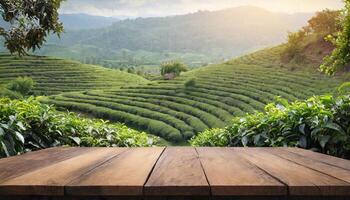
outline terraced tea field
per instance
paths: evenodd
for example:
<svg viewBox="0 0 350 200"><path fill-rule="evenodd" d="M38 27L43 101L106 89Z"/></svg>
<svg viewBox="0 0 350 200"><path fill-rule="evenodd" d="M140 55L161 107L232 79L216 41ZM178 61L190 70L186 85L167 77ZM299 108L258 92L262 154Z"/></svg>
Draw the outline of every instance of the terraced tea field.
<svg viewBox="0 0 350 200"><path fill-rule="evenodd" d="M224 64L213 65L185 73L180 77L171 81L160 81L138 86L126 86L119 89L100 90L65 93L53 96L42 101L72 110L87 113L96 117L122 122L136 129L145 131L152 134L158 135L167 140L175 143L185 141L197 133L209 128L225 126L233 116L237 116L263 109L266 104L274 100L277 95L289 100L304 99L314 95L332 92L343 81L339 78L328 77L315 72L298 71L292 72L278 66L276 48L254 54L242 57ZM191 78L195 78L195 86L186 87L184 83Z"/></svg>
<svg viewBox="0 0 350 200"><path fill-rule="evenodd" d="M90 65L86 65L76 62L53 58L47 57L28 56L19 58L5 54L0 54L0 84L4 84L20 76L25 76L32 77L36 83L34 90L35 94L40 95L44 95L57 94L62 92L79 91L94 89L106 89L117 88L124 85L130 85L142 83L147 83L148 81L139 76L115 70L107 69L102 67Z"/></svg>

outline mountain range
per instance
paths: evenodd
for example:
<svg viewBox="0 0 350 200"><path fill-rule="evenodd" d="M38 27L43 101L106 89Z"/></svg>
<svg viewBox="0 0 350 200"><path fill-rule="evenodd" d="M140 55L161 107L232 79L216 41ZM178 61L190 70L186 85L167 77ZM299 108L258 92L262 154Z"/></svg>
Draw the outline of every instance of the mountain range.
<svg viewBox="0 0 350 200"><path fill-rule="evenodd" d="M201 11L184 15L161 17L128 19L122 20L111 18L83 15L62 15L61 19L67 31L60 38L54 37L49 38L46 46L36 53L43 55L48 55L74 59L87 63L99 64L110 66L156 65L165 60L174 59L184 60L187 64L215 62L237 56L263 47L275 45L285 41L288 31L295 31L305 24L313 13L296 13L292 14L271 12L258 7L248 6L244 6L216 11Z"/></svg>

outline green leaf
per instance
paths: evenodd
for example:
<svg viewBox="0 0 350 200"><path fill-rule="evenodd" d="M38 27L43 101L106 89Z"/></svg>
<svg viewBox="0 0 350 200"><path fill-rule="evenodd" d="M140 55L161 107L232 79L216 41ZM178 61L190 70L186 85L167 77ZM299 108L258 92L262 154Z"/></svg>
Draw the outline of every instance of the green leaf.
<svg viewBox="0 0 350 200"><path fill-rule="evenodd" d="M337 124L332 122L327 122L329 123L326 123L324 127L330 129L337 131L342 134L346 135L345 131L342 129L342 127Z"/></svg>
<svg viewBox="0 0 350 200"><path fill-rule="evenodd" d="M303 134L305 135L305 124L301 124L299 127L299 131Z"/></svg>
<svg viewBox="0 0 350 200"><path fill-rule="evenodd" d="M299 146L303 148L307 148L307 140L305 136L301 136L299 140Z"/></svg>
<svg viewBox="0 0 350 200"><path fill-rule="evenodd" d="M15 124L22 130L26 130L26 129L21 121L20 121Z"/></svg>
<svg viewBox="0 0 350 200"><path fill-rule="evenodd" d="M245 146L246 147L248 143L248 139L245 135L244 137L242 137L241 141L244 147Z"/></svg>
<svg viewBox="0 0 350 200"><path fill-rule="evenodd" d="M5 134L5 133L4 129L0 127L0 136L4 136Z"/></svg>
<svg viewBox="0 0 350 200"><path fill-rule="evenodd" d="M319 142L321 147L324 149L326 145L329 141L331 137L332 136L326 135L324 136L322 136Z"/></svg>
<svg viewBox="0 0 350 200"><path fill-rule="evenodd" d="M9 151L8 150L6 145L4 145L6 144L1 141L1 145L3 150L4 151L6 156L9 157L10 155Z"/></svg>
<svg viewBox="0 0 350 200"><path fill-rule="evenodd" d="M15 134L17 139L23 144L25 143L25 140L22 134L16 131Z"/></svg>
<svg viewBox="0 0 350 200"><path fill-rule="evenodd" d="M73 140L78 146L80 146L81 140L79 137L75 137L69 136L69 138Z"/></svg>

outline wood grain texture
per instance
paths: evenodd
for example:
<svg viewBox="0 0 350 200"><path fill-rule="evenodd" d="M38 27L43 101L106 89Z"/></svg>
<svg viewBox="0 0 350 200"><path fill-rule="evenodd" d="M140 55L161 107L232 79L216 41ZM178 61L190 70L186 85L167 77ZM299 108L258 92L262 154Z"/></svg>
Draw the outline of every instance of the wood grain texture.
<svg viewBox="0 0 350 200"><path fill-rule="evenodd" d="M332 165L312 159L308 157L304 157L294 153L288 151L281 148L271 148L262 150L271 153L280 157L296 163L303 166L320 172L331 176L336 178L347 182L350 183L350 170L348 170Z"/></svg>
<svg viewBox="0 0 350 200"><path fill-rule="evenodd" d="M327 155L319 153L314 152L310 150L308 150L297 148L280 148L285 150L306 158L319 161L331 165L345 169L350 170L350 161L348 160L343 159Z"/></svg>
<svg viewBox="0 0 350 200"><path fill-rule="evenodd" d="M144 189L145 195L150 196L210 196L210 189L196 151L194 148L188 147L167 147L159 159L153 171L146 184Z"/></svg>
<svg viewBox="0 0 350 200"><path fill-rule="evenodd" d="M99 165L107 160L112 158L125 150L121 148L94 148L90 149L85 149L86 153L82 153L82 155L75 156L69 159L31 171L22 175L8 180L0 183L0 194L5 195L40 195L45 196L49 195L56 196L60 196L64 195L64 186L71 181L85 173L93 169ZM26 163L29 165L31 163Z"/></svg>
<svg viewBox="0 0 350 200"><path fill-rule="evenodd" d="M163 152L164 148L133 148L112 159L95 169L83 175L66 186L66 191L68 195L83 196L125 196L143 196L143 187L161 153Z"/></svg>
<svg viewBox="0 0 350 200"><path fill-rule="evenodd" d="M68 159L83 153L87 153L93 149L87 148L51 148L47 149L33 152L30 152L20 156L16 156L3 159L0 159L0 183L12 178L16 177L43 167L54 164L61 161Z"/></svg>
<svg viewBox="0 0 350 200"><path fill-rule="evenodd" d="M282 196L287 195L287 187L283 184L257 167L238 155L237 153L233 153L230 148L197 148L197 150L210 186L211 190L213 196Z"/></svg>
<svg viewBox="0 0 350 200"><path fill-rule="evenodd" d="M314 170L303 166L280 157L270 153L264 150L264 148L236 148L232 149L232 153L239 153L240 155L279 180L288 185L289 191L289 195L296 196L350 196L350 186L347 182L343 181L331 176Z"/></svg>
<svg viewBox="0 0 350 200"><path fill-rule="evenodd" d="M30 153L0 160L0 199L18 198L53 199L69 200L78 199L153 199L271 199L303 200L308 199L350 199L350 161L295 148L222 148L160 147L158 148L54 148Z"/></svg>

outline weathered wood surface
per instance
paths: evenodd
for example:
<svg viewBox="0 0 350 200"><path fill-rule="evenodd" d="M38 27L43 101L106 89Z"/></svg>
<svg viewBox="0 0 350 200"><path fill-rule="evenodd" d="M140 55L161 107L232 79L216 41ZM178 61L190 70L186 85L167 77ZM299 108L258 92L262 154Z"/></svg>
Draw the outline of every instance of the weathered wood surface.
<svg viewBox="0 0 350 200"><path fill-rule="evenodd" d="M160 147L156 148L53 148L4 159L0 159L0 199L22 198L39 197L64 199L106 197L119 199L123 197L151 199L156 198L174 198L178 197L187 198L249 198L302 199L306 197L310 199L350 199L350 161L296 148L221 148Z"/></svg>

